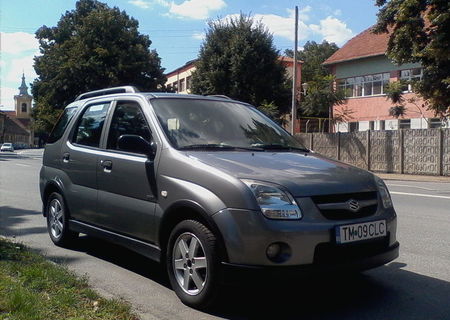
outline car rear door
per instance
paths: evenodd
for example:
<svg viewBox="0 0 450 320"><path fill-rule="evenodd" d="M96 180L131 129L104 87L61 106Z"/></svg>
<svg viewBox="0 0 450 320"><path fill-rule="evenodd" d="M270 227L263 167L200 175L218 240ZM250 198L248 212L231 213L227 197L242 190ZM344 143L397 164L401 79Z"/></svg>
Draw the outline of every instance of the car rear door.
<svg viewBox="0 0 450 320"><path fill-rule="evenodd" d="M118 138L123 135L136 135L140 136L150 143L152 142L152 131L146 118L139 100L128 99L116 101L108 127L108 131L103 142L104 148L97 164L98 194L98 225L115 232L135 238L150 242L154 242L154 212L156 204L156 188L154 159L144 154L119 150L117 142Z"/></svg>
<svg viewBox="0 0 450 320"><path fill-rule="evenodd" d="M75 123L73 128L69 134L66 142L62 146L61 158L62 156L61 167L65 175L61 177L65 189L64 193L70 212L72 218L83 222L96 223L97 199L97 186L96 171L101 139L105 121L111 105L111 101L103 101L88 104L84 107Z"/></svg>

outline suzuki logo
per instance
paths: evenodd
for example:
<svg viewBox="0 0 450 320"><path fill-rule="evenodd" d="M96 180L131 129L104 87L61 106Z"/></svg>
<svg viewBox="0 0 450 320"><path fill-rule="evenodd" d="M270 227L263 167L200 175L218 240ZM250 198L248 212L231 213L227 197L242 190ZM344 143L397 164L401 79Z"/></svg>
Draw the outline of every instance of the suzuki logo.
<svg viewBox="0 0 450 320"><path fill-rule="evenodd" d="M351 200L347 201L348 207L350 211L355 212L359 211L360 207L359 202L353 199L349 199Z"/></svg>

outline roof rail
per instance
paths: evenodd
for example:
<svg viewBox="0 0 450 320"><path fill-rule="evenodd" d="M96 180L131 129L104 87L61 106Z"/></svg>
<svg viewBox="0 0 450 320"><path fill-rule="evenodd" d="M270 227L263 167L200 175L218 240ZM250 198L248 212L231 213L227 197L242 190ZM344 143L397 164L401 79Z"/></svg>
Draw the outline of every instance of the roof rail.
<svg viewBox="0 0 450 320"><path fill-rule="evenodd" d="M207 95L207 97L213 97L226 99L230 100L234 100L233 99L225 95Z"/></svg>
<svg viewBox="0 0 450 320"><path fill-rule="evenodd" d="M109 88L93 91L88 92L78 95L75 100L76 101L88 98L112 94L123 93L134 93L139 92L139 90L133 86L122 86L120 87L115 87Z"/></svg>

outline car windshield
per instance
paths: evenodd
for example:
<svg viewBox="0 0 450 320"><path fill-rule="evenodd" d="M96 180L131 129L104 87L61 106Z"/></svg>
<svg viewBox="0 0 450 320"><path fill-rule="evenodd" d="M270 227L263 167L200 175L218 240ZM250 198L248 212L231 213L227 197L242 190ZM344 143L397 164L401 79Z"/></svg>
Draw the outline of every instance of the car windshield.
<svg viewBox="0 0 450 320"><path fill-rule="evenodd" d="M273 150L294 150L309 151L279 126L254 108L240 103L214 100L194 99L161 98L150 100L153 106L159 121L167 136L174 147L178 149L237 150L252 150L256 151Z"/></svg>
<svg viewBox="0 0 450 320"><path fill-rule="evenodd" d="M10 143L4 143L3 146L7 147L11 147L12 144Z"/></svg>

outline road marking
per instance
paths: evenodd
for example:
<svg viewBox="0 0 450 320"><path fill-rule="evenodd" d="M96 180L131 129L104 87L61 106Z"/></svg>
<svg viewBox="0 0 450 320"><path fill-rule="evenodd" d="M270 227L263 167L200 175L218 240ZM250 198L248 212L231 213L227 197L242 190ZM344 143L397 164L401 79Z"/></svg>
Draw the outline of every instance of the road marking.
<svg viewBox="0 0 450 320"><path fill-rule="evenodd" d="M423 187L413 186L409 185L395 184L388 184L388 186L404 187L413 188L421 189L429 191L437 191L436 189L432 189Z"/></svg>
<svg viewBox="0 0 450 320"><path fill-rule="evenodd" d="M400 192L390 191L391 194L403 195L414 196L424 197L435 198L450 199L450 196L444 196L434 195L422 194L410 193Z"/></svg>
<svg viewBox="0 0 450 320"><path fill-rule="evenodd" d="M16 163L17 166L30 167L30 165L22 164L20 164Z"/></svg>

